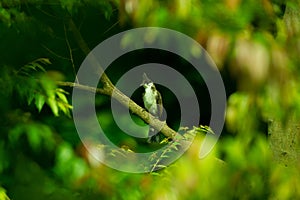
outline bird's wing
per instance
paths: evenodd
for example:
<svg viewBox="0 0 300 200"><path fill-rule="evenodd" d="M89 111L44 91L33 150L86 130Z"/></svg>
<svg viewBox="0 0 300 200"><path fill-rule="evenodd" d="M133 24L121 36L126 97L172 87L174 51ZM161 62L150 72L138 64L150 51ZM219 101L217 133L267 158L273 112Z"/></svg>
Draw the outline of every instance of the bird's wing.
<svg viewBox="0 0 300 200"><path fill-rule="evenodd" d="M159 118L162 117L163 109L162 97L160 93L157 91L157 95L158 93L157 97L158 111L158 116Z"/></svg>

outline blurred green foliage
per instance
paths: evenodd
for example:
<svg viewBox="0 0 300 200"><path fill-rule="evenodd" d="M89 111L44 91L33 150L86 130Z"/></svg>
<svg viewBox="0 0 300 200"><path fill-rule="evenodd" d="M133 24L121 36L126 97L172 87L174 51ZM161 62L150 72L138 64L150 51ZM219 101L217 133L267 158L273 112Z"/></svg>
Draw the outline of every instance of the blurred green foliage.
<svg viewBox="0 0 300 200"><path fill-rule="evenodd" d="M151 0L113 0L109 1L73 0L40 1L36 0L0 0L0 111L0 200L19 199L146 199L300 199L300 132L299 127L300 101L299 60L300 44L300 1L267 0L258 2L253 0L245 1L234 0L218 1L182 0L167 1ZM91 49L105 39L124 30L135 27L156 26L174 29L191 36L205 48L216 63L223 77L228 97L228 105L226 113L226 123L222 137L210 155L202 160L198 159L199 150L204 134L198 133L196 139L190 148L178 161L162 170L148 174L130 174L117 171L97 162L88 152L80 141L71 116L71 88L59 86L58 81L74 81L76 72L86 55L82 52L74 34L67 23L72 19ZM98 95L95 102L99 120L111 135L108 136L125 151L147 151L144 143L126 135L119 130L113 121L110 110L110 98ZM202 88L203 82L201 77L196 77L192 69L181 63L173 63L174 67L190 79L196 89ZM162 90L165 104L173 110L171 115L177 116L176 103L172 96ZM109 76L114 83L122 70L132 68L124 64L108 70ZM139 125L145 124L136 116L132 116ZM167 122L175 126L179 119L173 119ZM162 62L173 60L162 56ZM138 94L133 99L141 104ZM200 89L199 98L204 99L203 94ZM92 142L90 148L96 148Z"/></svg>

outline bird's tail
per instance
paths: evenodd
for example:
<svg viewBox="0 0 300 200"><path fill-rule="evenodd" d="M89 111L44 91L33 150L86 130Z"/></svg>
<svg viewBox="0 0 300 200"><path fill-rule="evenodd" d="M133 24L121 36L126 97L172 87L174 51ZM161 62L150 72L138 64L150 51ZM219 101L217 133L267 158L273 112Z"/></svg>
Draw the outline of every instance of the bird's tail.
<svg viewBox="0 0 300 200"><path fill-rule="evenodd" d="M153 127L151 127L150 125L148 134L148 138L147 142L150 143L159 143L160 141L160 133L156 131Z"/></svg>

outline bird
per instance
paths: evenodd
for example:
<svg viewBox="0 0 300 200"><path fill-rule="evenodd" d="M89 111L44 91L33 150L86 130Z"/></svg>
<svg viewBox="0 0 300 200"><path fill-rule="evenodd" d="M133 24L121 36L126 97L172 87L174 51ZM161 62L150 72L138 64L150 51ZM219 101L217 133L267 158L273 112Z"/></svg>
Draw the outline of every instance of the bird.
<svg viewBox="0 0 300 200"><path fill-rule="evenodd" d="M155 117L159 119L162 117L163 108L162 97L160 93L156 88L154 83L150 80L146 74L145 72L143 75L143 81L141 85L144 87L145 91L143 94L143 100L144 106L148 112L152 114ZM160 133L159 135L151 125L149 128L147 143L159 143L160 141Z"/></svg>

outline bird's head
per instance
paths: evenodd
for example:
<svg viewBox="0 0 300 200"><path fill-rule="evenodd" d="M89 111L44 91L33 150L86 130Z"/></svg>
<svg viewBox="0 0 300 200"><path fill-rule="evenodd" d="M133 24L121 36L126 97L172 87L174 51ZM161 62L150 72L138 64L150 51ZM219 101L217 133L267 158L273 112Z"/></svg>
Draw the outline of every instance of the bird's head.
<svg viewBox="0 0 300 200"><path fill-rule="evenodd" d="M143 84L143 86L145 89L149 89L148 88L154 91L155 90L156 90L155 86L153 82L149 82L151 83L147 83Z"/></svg>
<svg viewBox="0 0 300 200"><path fill-rule="evenodd" d="M141 86L143 86L145 88L152 87L150 86L154 85L152 81L147 77L146 73L144 73L143 76L143 80L141 84Z"/></svg>

